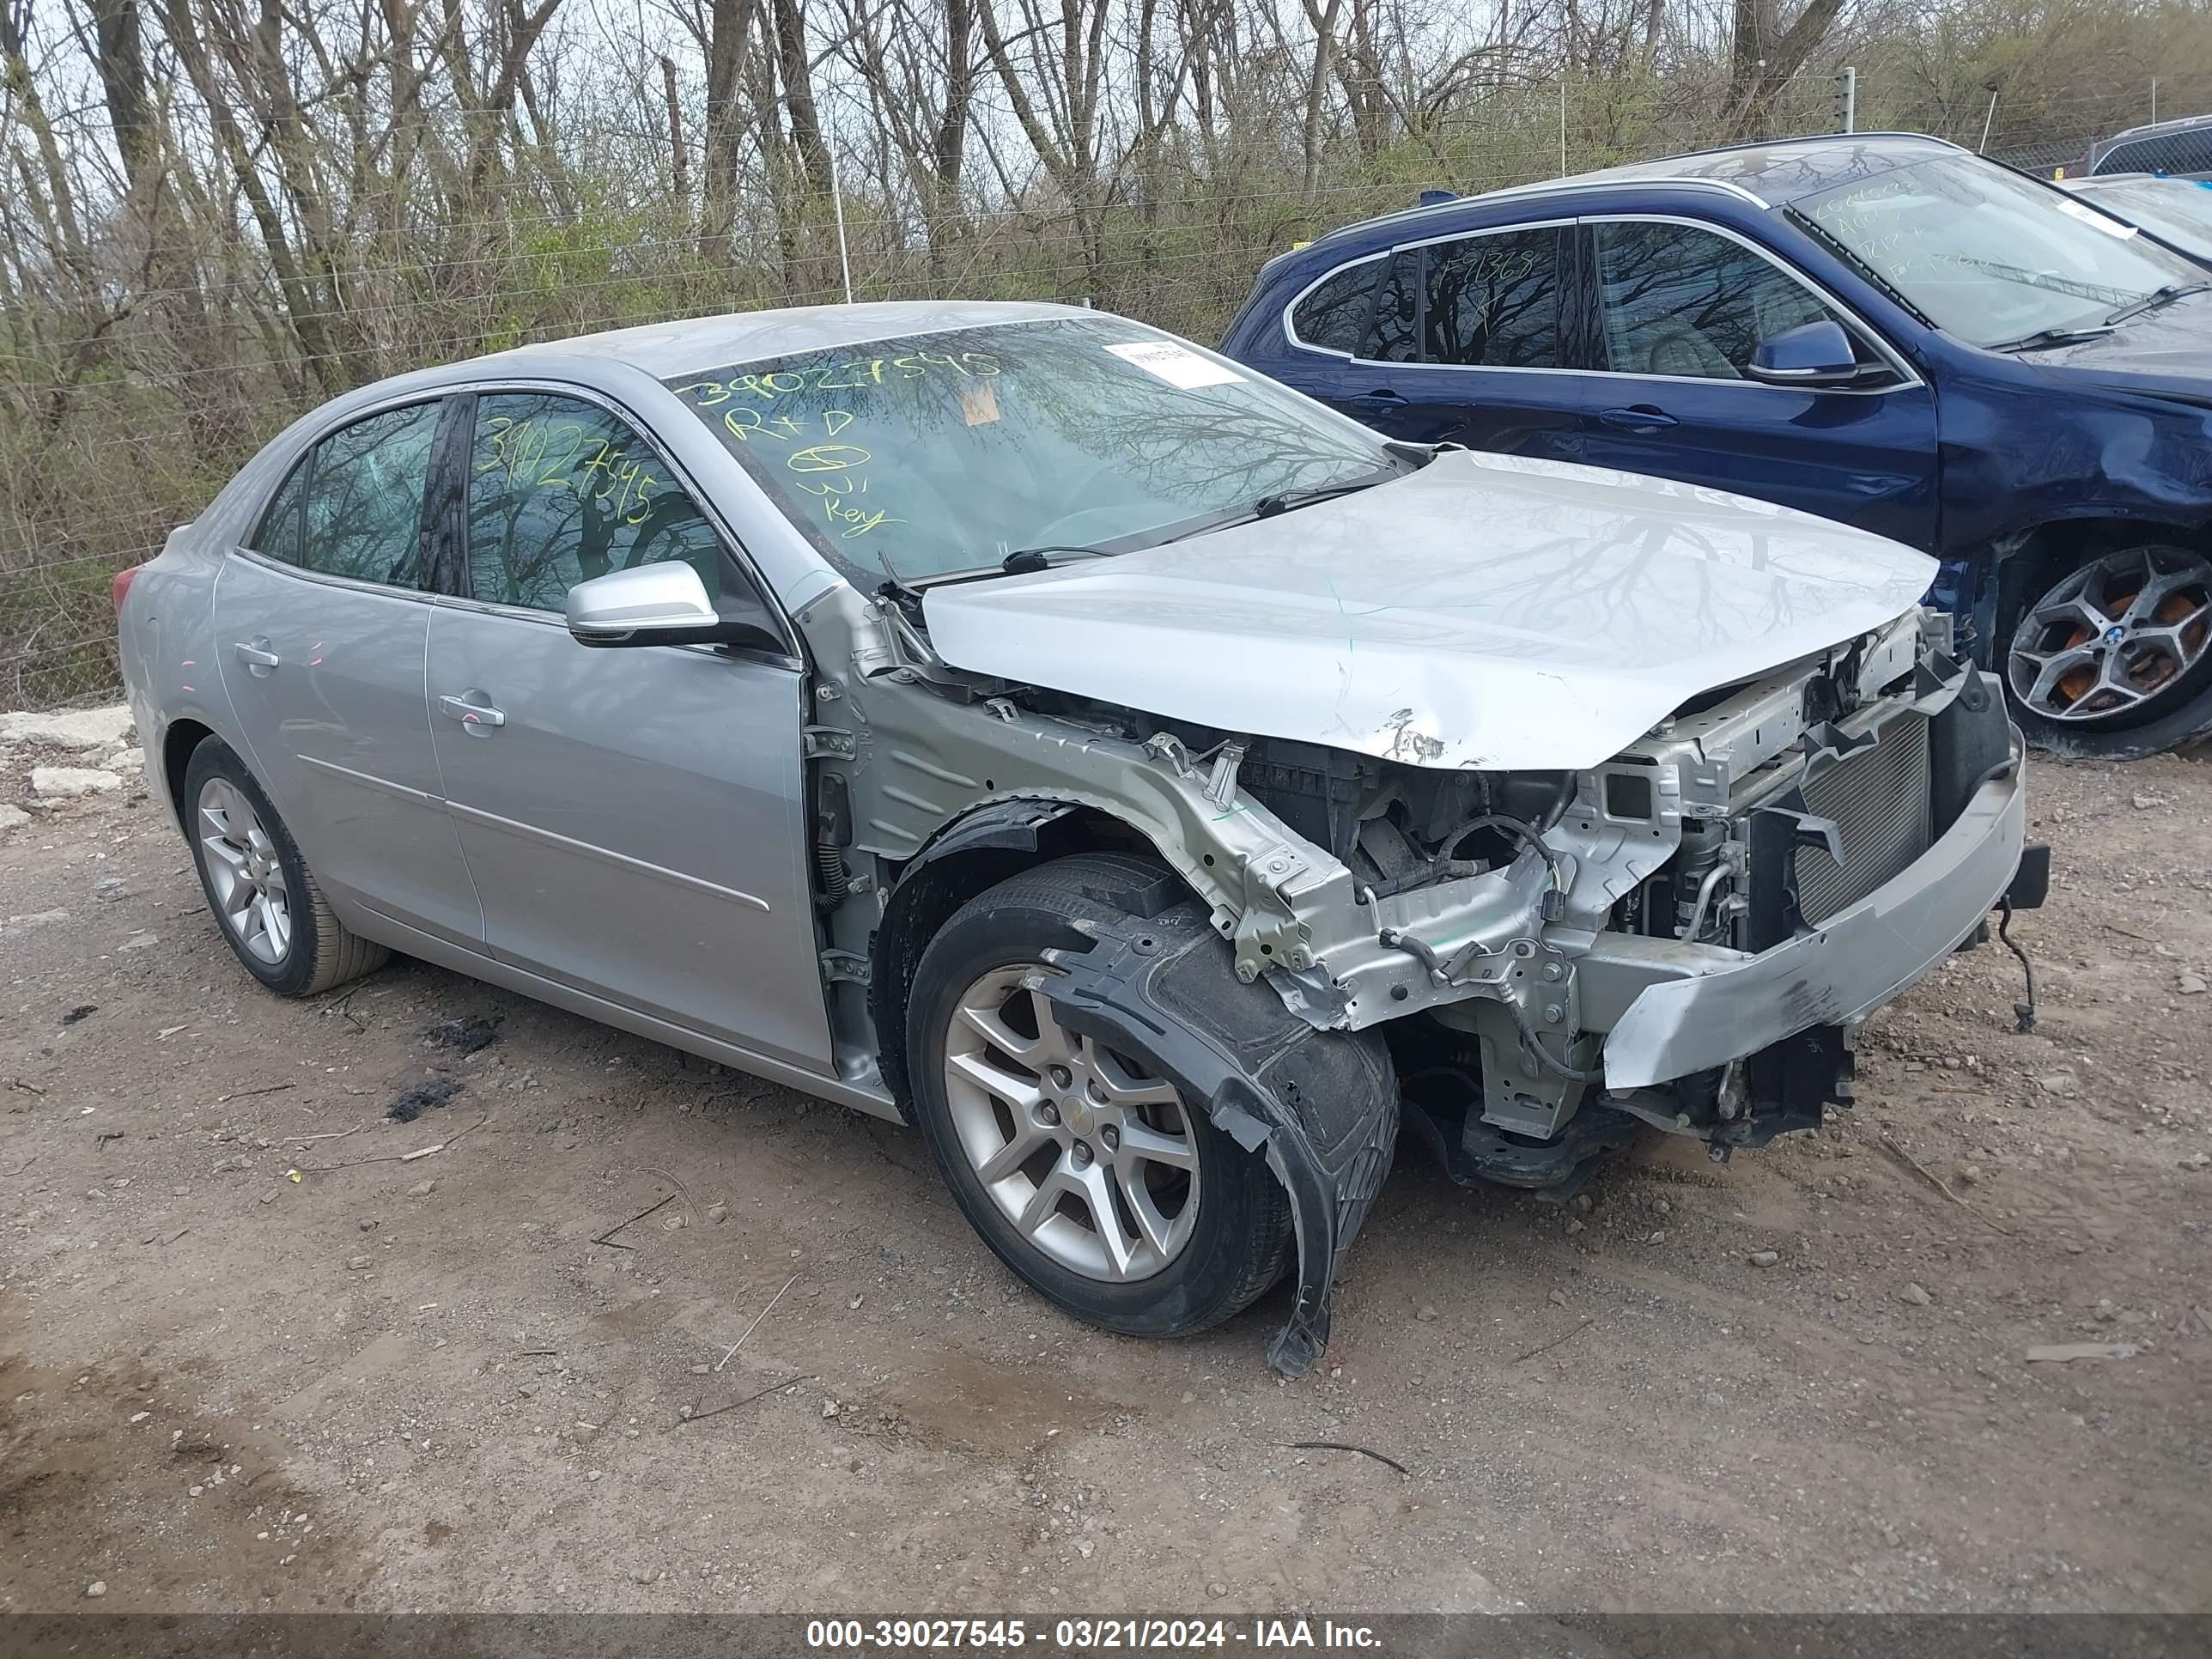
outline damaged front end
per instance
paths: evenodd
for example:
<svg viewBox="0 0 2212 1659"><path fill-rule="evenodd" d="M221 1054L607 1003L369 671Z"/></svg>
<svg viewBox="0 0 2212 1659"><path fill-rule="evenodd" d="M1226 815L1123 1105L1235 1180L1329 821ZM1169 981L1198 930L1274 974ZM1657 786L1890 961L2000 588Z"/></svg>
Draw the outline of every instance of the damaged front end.
<svg viewBox="0 0 2212 1659"><path fill-rule="evenodd" d="M1294 1304L1289 1320L1269 1348L1269 1363L1285 1376L1302 1376L1317 1361L1328 1339L1330 1285L1389 1170L1399 1125L1395 1072L1381 1037L1324 1031L1294 1016L1272 994L1219 972L1219 944L1198 906L1187 902L1120 928L1090 928L1095 941L1088 951L1050 953L1060 976L1038 987L1054 1000L1061 1025L1141 1061L1149 1073L1169 1079L1248 1152L1261 1154L1289 1196L1297 1250Z"/></svg>
<svg viewBox="0 0 2212 1659"><path fill-rule="evenodd" d="M1299 1261L1295 1310L1269 1357L1287 1375L1310 1368L1328 1336L1328 1286L1386 1174L1401 1119L1459 1180L1568 1192L1600 1154L1650 1127L1706 1140L1717 1157L1820 1123L1827 1106L1849 1099L1853 1028L1975 936L1993 904L2036 902L2032 880L2016 888L2025 821L2020 745L1991 677L1950 658L1948 619L1918 611L1807 659L1699 698L1607 762L1582 770L1492 772L1225 731L947 669L908 611L891 599L845 610L850 670L818 685L817 757L835 775L839 828L823 860L849 878L829 920L825 977L854 982L871 1042L901 1100L904 972L945 906L1022 861L1108 842L1156 855L1182 884L1125 927L1091 927L1091 948L1056 953L1044 992L1066 1026L1145 1062L1270 1166L1292 1200Z"/></svg>

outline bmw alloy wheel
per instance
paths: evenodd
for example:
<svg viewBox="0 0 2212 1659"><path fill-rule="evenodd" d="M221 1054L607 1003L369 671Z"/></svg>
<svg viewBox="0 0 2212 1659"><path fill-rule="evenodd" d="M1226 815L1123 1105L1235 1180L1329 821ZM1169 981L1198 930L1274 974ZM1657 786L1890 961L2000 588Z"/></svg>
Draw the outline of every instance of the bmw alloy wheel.
<svg viewBox="0 0 2212 1659"><path fill-rule="evenodd" d="M2193 683L2212 643L2212 564L2187 550L2166 545L2118 549L2066 574L2024 614L2014 632L2006 665L2012 692L2022 708L2045 719L2078 728L2148 716L2161 696Z"/></svg>

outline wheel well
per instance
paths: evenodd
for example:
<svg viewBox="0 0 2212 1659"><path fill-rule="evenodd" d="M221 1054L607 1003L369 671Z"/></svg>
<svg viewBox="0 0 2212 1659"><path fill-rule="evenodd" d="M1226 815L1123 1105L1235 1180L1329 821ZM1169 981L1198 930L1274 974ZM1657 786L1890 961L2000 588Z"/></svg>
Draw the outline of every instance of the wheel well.
<svg viewBox="0 0 2212 1659"><path fill-rule="evenodd" d="M181 827L188 827L188 810L183 799L185 775L191 754L202 741L215 735L210 727L191 719L179 719L171 723L165 735L161 759L172 809Z"/></svg>
<svg viewBox="0 0 2212 1659"><path fill-rule="evenodd" d="M2022 611L2069 570L2090 559L2117 548L2162 543L2201 549L2211 539L2205 528L2137 519L2087 518L2050 521L2010 538L2010 550L2001 553L1995 618L1996 640L2006 640Z"/></svg>
<svg viewBox="0 0 2212 1659"><path fill-rule="evenodd" d="M1011 844L978 845L931 858L927 850L908 864L892 890L873 940L869 994L871 1019L875 1030L880 1069L903 1118L913 1121L906 1062L907 1007L917 965L930 941L959 908L981 892L1025 869L1087 851L1152 851L1142 832L1103 811L1079 807L1036 828L1032 836L1014 836Z"/></svg>

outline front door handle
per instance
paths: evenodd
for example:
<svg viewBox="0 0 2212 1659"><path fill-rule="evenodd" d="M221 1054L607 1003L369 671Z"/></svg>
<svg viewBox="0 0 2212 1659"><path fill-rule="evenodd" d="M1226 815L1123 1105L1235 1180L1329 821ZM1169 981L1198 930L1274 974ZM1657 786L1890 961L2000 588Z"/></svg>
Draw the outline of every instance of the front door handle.
<svg viewBox="0 0 2212 1659"><path fill-rule="evenodd" d="M234 643L234 653L238 660L247 666L249 672L257 678L266 678L280 664L281 659L277 653L267 648L269 642L266 636L256 635L249 641L240 641Z"/></svg>
<svg viewBox="0 0 2212 1659"><path fill-rule="evenodd" d="M1408 407L1408 399L1387 388L1378 388L1367 393L1350 395L1346 400L1352 407L1366 410L1400 410Z"/></svg>
<svg viewBox="0 0 2212 1659"><path fill-rule="evenodd" d="M1637 433L1656 432L1679 424L1675 418L1650 404L1604 410L1596 416L1601 422L1617 428Z"/></svg>
<svg viewBox="0 0 2212 1659"><path fill-rule="evenodd" d="M438 700L441 711L447 716L461 722L471 736L486 736L490 729L503 726L506 718L502 711L490 705L484 693L471 690L459 696L441 696Z"/></svg>

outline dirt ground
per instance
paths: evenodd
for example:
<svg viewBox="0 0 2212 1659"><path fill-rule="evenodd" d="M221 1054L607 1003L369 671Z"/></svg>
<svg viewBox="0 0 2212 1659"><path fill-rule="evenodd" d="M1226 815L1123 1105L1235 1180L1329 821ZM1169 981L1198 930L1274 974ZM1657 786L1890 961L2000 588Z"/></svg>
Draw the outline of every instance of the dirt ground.
<svg viewBox="0 0 2212 1659"><path fill-rule="evenodd" d="M2212 767L2171 758L2126 768L2044 761L2033 771L2039 834L2057 847L2053 903L2019 926L2041 976L2039 1030L2014 1031L2018 965L1994 947L1966 953L1869 1028L1857 1106L1824 1131L1716 1166L1692 1144L1656 1142L1600 1179L1587 1210L1453 1188L1410 1146L1353 1256L1327 1366L1289 1384L1262 1364L1281 1294L1206 1339L1146 1345L1081 1328L1029 1297L964 1228L914 1134L407 962L313 1005L267 997L234 963L204 908L177 829L143 795L68 804L0 839L0 1609L1096 1610L2203 1610L2212 1604L2212 1172L2204 1080L2212 1066ZM497 1040L467 1055L425 1039L440 1022L484 1019ZM445 1079L459 1091L408 1124L386 1115L401 1091ZM0 799L17 799L37 757L0 751ZM2033 1346L2110 1344L2109 1357L2028 1364Z"/></svg>

